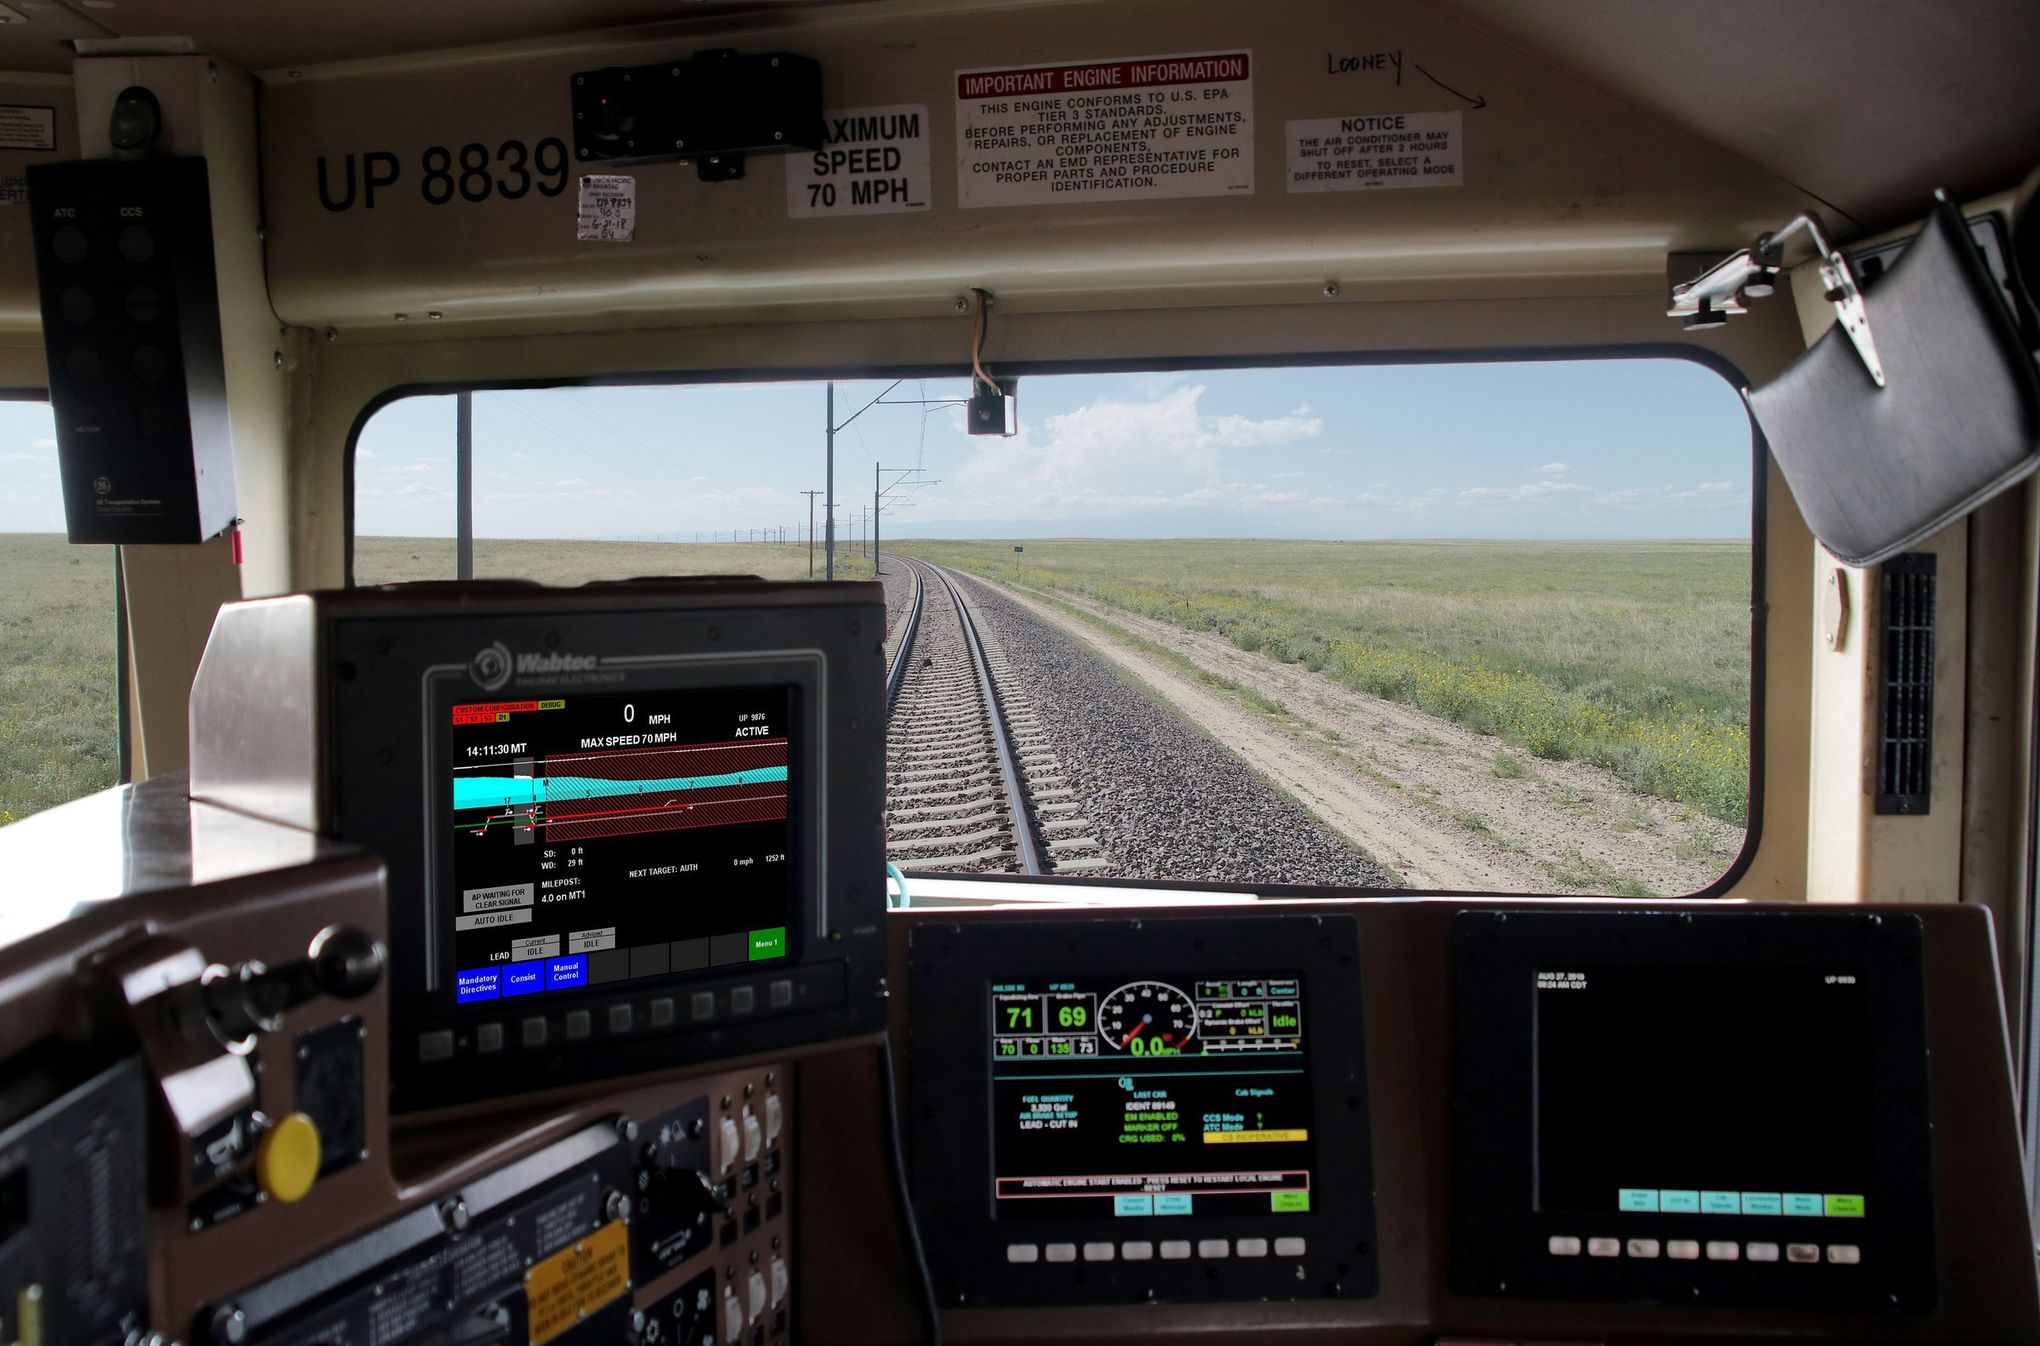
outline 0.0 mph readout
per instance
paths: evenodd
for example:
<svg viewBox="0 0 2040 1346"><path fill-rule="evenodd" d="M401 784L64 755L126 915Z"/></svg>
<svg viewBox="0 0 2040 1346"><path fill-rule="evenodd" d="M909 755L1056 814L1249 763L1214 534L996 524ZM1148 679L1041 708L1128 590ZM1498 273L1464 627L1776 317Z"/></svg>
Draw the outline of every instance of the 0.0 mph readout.
<svg viewBox="0 0 2040 1346"><path fill-rule="evenodd" d="M1157 981L1136 981L1119 987L1101 1001L1098 1011L1098 1031L1109 1049L1136 1055L1172 1055L1181 1053L1196 1034L1198 1019L1196 1005L1187 993L1171 985Z"/></svg>

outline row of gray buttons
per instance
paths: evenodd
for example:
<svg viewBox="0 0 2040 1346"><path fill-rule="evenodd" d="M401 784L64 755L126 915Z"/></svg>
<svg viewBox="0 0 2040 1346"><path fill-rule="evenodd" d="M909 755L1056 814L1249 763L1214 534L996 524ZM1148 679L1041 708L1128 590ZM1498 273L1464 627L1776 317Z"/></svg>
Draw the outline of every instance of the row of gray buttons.
<svg viewBox="0 0 2040 1346"><path fill-rule="evenodd" d="M1300 1237L1283 1237L1272 1240L1264 1238L1206 1239L1195 1242L1195 1256L1211 1261L1235 1256L1252 1260L1270 1256L1288 1258L1303 1257L1307 1251L1306 1240ZM1080 1255L1085 1262L1136 1261L1154 1260L1158 1249L1162 1260L1188 1260L1194 1247L1190 1240L1165 1240L1158 1244L1143 1239L1115 1244L1108 1241L1083 1243ZM1007 1262L1014 1264L1030 1264L1045 1260L1050 1263L1073 1263L1079 1259L1079 1245L1072 1243L1051 1243L1044 1246L1031 1243L1014 1243L1007 1245Z"/></svg>
<svg viewBox="0 0 2040 1346"><path fill-rule="evenodd" d="M1703 1246L1698 1240L1671 1239L1664 1242L1651 1238L1631 1238L1625 1242L1612 1237L1586 1238L1583 1251L1592 1258L1614 1258L1624 1256L1641 1260L1656 1260L1661 1254L1673 1260L1699 1260ZM1733 1241L1710 1241L1703 1245L1707 1260L1721 1262L1747 1261L1761 1263L1779 1262L1782 1248L1775 1242L1749 1242L1746 1246ZM1818 1263L1823 1260L1821 1245L1795 1243L1784 1246L1784 1260L1796 1264ZM1859 1245L1838 1244L1825 1246L1825 1261L1835 1265L1858 1265L1862 1259ZM1548 1240L1548 1253L1558 1257L1578 1257L1583 1250L1583 1241L1577 1236L1553 1235Z"/></svg>
<svg viewBox="0 0 2040 1346"><path fill-rule="evenodd" d="M456 1040L452 1029L440 1029L420 1034L418 1044L419 1061L427 1063L452 1059ZM553 1033L550 1021L544 1015L532 1015L519 1021L519 1040L525 1048L546 1047ZM586 1009L569 1010L562 1018L563 1040L570 1042L584 1041L593 1035L593 1012ZM475 1038L477 1051L485 1055L500 1052L506 1044L506 1028L500 1021L478 1025ZM635 1030L638 1012L631 1003L607 1006L606 1021L609 1033L619 1035ZM675 1000L669 996L650 1000L645 1018L652 1029L668 1028L675 1022ZM690 1020L697 1024L717 1018L716 992L705 990L692 993L689 999ZM728 992L728 1013L733 1016L754 1013L758 1007L757 987L735 986ZM793 1005L795 987L789 979L771 981L765 988L768 1007L777 1011Z"/></svg>

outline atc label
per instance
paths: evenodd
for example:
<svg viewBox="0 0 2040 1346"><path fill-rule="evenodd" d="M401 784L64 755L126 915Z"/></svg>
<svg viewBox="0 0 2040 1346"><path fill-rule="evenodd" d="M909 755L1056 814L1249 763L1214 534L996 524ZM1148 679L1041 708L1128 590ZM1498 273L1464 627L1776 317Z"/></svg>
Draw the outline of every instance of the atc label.
<svg viewBox="0 0 2040 1346"><path fill-rule="evenodd" d="M815 218L927 211L932 195L927 107L923 105L894 105L829 111L824 114L825 137L822 146L811 154L786 157L787 209L790 218Z"/></svg>
<svg viewBox="0 0 2040 1346"><path fill-rule="evenodd" d="M958 72L958 202L965 207L1024 206L1246 194L1253 192L1253 108L1250 51L1235 51L1072 63L1063 65Z"/></svg>

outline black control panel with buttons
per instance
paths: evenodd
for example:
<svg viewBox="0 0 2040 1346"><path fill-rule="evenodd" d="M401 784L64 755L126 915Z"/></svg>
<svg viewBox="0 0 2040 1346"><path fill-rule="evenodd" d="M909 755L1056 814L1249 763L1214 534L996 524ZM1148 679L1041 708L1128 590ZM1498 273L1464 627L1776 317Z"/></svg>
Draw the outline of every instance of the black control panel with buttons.
<svg viewBox="0 0 2040 1346"><path fill-rule="evenodd" d="M236 510L207 170L203 158L168 158L129 162L98 160L33 166L28 172L44 339L69 539L73 543L119 544L196 543L218 534L234 521Z"/></svg>

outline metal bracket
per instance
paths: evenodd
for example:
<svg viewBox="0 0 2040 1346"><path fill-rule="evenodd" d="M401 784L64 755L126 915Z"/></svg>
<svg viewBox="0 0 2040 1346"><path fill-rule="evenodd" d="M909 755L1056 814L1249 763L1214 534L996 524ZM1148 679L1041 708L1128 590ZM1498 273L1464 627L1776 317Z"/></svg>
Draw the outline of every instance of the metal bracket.
<svg viewBox="0 0 2040 1346"><path fill-rule="evenodd" d="M1668 316L1683 317L1689 329L1720 326L1727 314L1742 312L1741 299L1771 295L1781 267L1785 242L1803 229L1809 236L1820 258L1819 269L1827 301L1834 305L1839 322L1878 388L1887 384L1858 281L1845 255L1830 244L1816 217L1804 213L1779 230L1760 236L1753 245L1728 257L1692 281L1674 285Z"/></svg>

